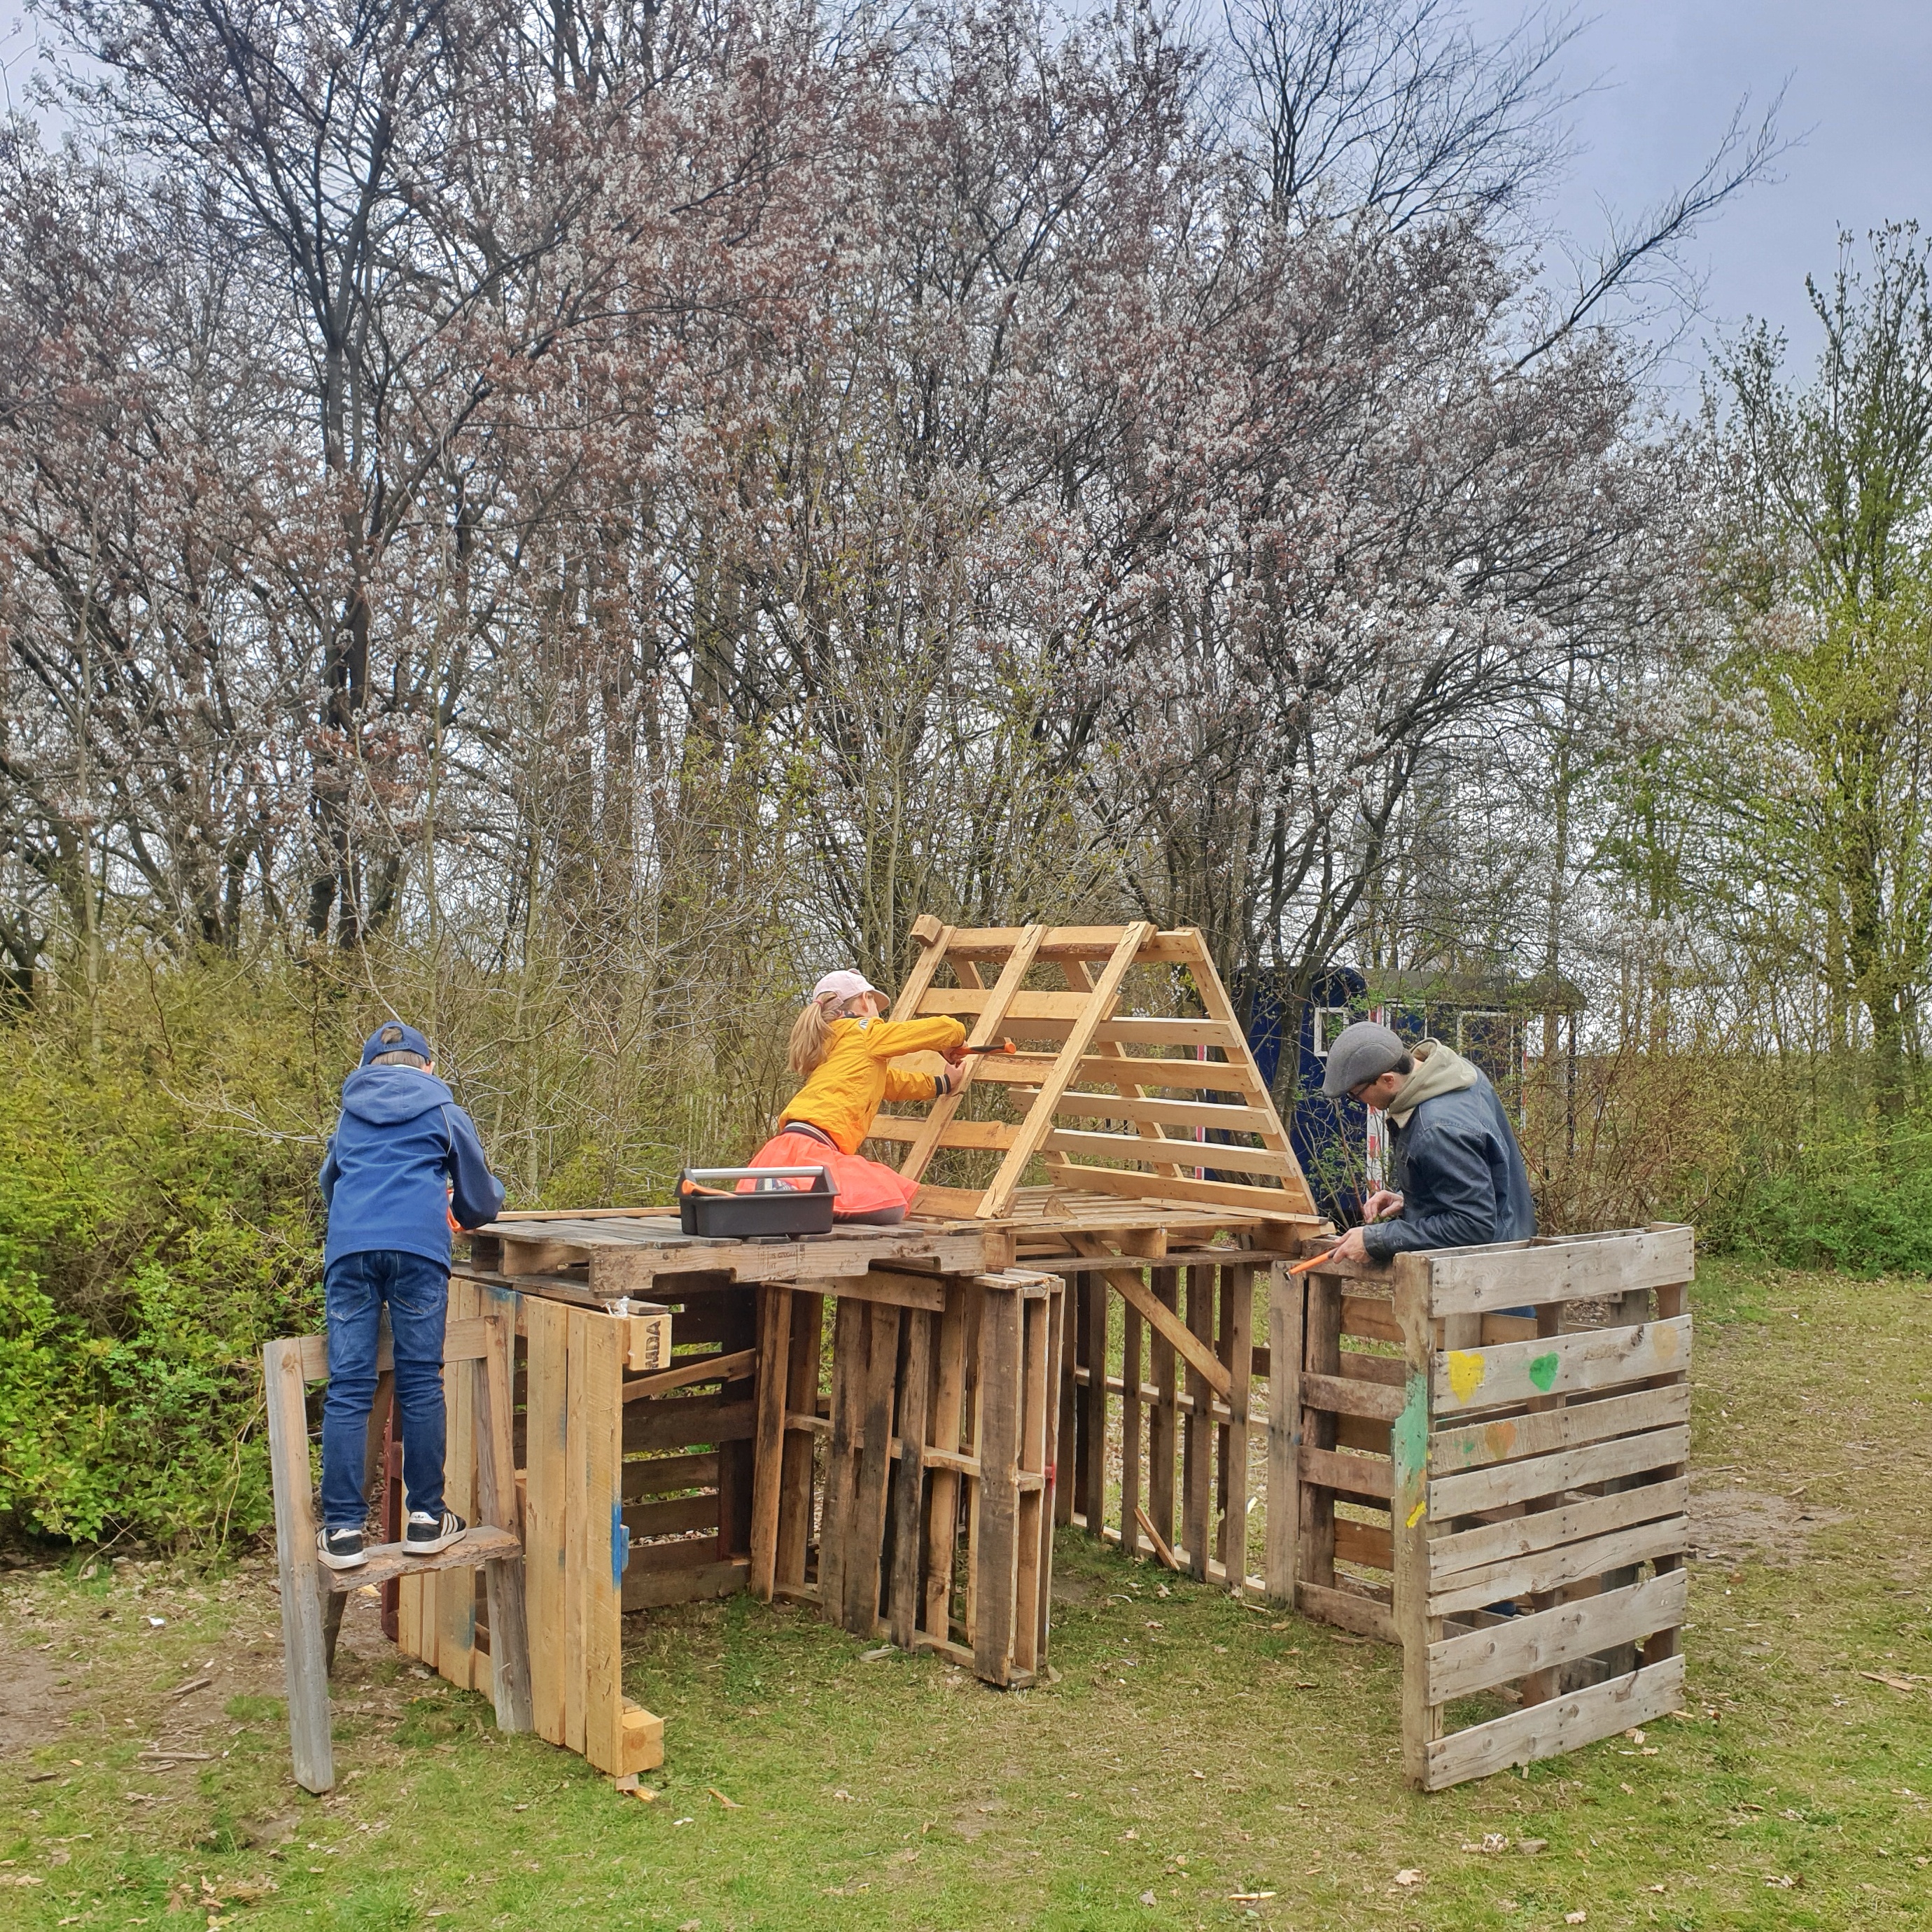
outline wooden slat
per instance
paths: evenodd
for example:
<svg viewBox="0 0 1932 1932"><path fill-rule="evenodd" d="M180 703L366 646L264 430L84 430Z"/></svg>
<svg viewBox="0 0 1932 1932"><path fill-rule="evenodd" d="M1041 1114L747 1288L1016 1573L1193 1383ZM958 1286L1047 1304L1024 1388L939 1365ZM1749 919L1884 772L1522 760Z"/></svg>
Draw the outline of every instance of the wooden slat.
<svg viewBox="0 0 1932 1932"><path fill-rule="evenodd" d="M489 1332L481 1318L451 1319L446 1326L442 1357L446 1364L479 1359L489 1347ZM304 1382L326 1381L328 1376L326 1334L316 1334L288 1339L296 1353L298 1374ZM378 1374L393 1372L393 1346L390 1334L386 1322L379 1335L376 1365Z"/></svg>
<svg viewBox="0 0 1932 1932"><path fill-rule="evenodd" d="M476 1452L473 1426L474 1370L469 1362L452 1362L446 1356L442 1378L445 1397L446 1441L444 1471L444 1506L471 1523L479 1520L473 1493ZM475 1654L478 1581L474 1574L443 1574L425 1594L425 1604L433 1604L436 1626L436 1670L443 1679L466 1690L474 1688L478 1660ZM472 1282L452 1278L447 1289L448 1316L458 1320L478 1319L478 1288Z"/></svg>
<svg viewBox="0 0 1932 1932"><path fill-rule="evenodd" d="M1070 1090L1063 1096L1058 1112L1064 1118L1120 1120L1194 1129L1257 1134L1271 1124L1271 1115L1256 1107ZM1220 1152L1220 1143L1197 1143L1190 1140L1185 1144L1192 1150L1187 1165L1215 1164L1205 1154ZM1125 1068L1137 1064L1124 1059L1105 1063L1114 1068ZM1124 1082L1129 1078L1124 1072L1119 1077Z"/></svg>
<svg viewBox="0 0 1932 1932"><path fill-rule="evenodd" d="M491 1296L492 1346L476 1369L477 1503L485 1522L506 1525L520 1540L521 1534L514 1462L512 1364L515 1321L509 1298ZM489 1682L498 1728L506 1734L526 1732L532 1728L524 1562L520 1540L517 1550L485 1564L484 1578L489 1628Z"/></svg>
<svg viewBox="0 0 1932 1932"><path fill-rule="evenodd" d="M1298 1481L1299 1496L1298 1592L1302 1582L1325 1587L1334 1585L1335 1514L1334 1494L1318 1484ZM1333 1279L1303 1276L1306 1292L1304 1317L1304 1375L1338 1373L1347 1364L1339 1346L1342 1294ZM1335 1416L1304 1403L1298 1420L1302 1447L1332 1450L1336 1439Z"/></svg>
<svg viewBox="0 0 1932 1932"><path fill-rule="evenodd" d="M1187 1357L1186 1393L1193 1400L1182 1421L1181 1539L1185 1548L1187 1570L1198 1580L1205 1580L1212 1552L1209 1546L1215 1434L1208 1415L1208 1382L1192 1353ZM1201 1351L1226 1373L1213 1352L1214 1268L1195 1266L1184 1271L1187 1330L1201 1346Z"/></svg>
<svg viewBox="0 0 1932 1932"><path fill-rule="evenodd" d="M928 1312L911 1311L904 1315L904 1372L900 1386L898 1466L892 1477L893 1562L886 1589L887 1613L892 1641L902 1648L910 1648L918 1633L923 1602L924 1498L928 1410L935 1371L935 1333L939 1318Z"/></svg>
<svg viewBox="0 0 1932 1932"><path fill-rule="evenodd" d="M1317 1484L1348 1496L1357 1496L1387 1503L1391 1494L1390 1462L1384 1457L1343 1454L1304 1443L1300 1453L1300 1466L1303 1482Z"/></svg>
<svg viewBox="0 0 1932 1932"><path fill-rule="evenodd" d="M980 1016L997 1010L1000 1014L1000 1023L988 1030L996 1040L1002 1028L1012 1031L1024 1022L1040 1021L1072 1022L1084 1017L1090 1002L1084 994L1018 991L1016 975L1016 989L1005 1002L997 1001L998 988L933 987L920 1000L920 1016ZM1024 936L1015 954L1028 945ZM1030 948L1025 964L1031 964Z"/></svg>
<svg viewBox="0 0 1932 1932"><path fill-rule="evenodd" d="M748 1589L762 1600L770 1601L776 1580L792 1299L790 1290L769 1285L758 1289L758 1379L754 1396L754 1480Z"/></svg>
<svg viewBox="0 0 1932 1932"><path fill-rule="evenodd" d="M1384 1297L1345 1294L1342 1303L1342 1332L1347 1336L1399 1343L1402 1339L1391 1302Z"/></svg>
<svg viewBox="0 0 1932 1932"><path fill-rule="evenodd" d="M976 1285L955 1280L947 1284L946 1306L939 1320L937 1366L930 1416L929 1442L936 1450L956 1454L960 1448L964 1414L969 1299L982 1293ZM924 1604L920 1626L927 1634L942 1640L948 1639L961 1476L936 1460L930 1481L927 1516Z"/></svg>
<svg viewBox="0 0 1932 1932"><path fill-rule="evenodd" d="M1294 1172L1292 1156L1271 1150L1222 1144L1056 1129L1044 1141L1045 1150L1096 1159L1144 1162L1184 1160L1190 1165L1281 1177Z"/></svg>
<svg viewBox="0 0 1932 1932"><path fill-rule="evenodd" d="M1038 951L1042 956L1057 960L1064 958L1103 961L1110 956L1121 938L1123 929L1117 926L1047 927L1042 937ZM1008 927L984 928L947 928L945 942L946 955L950 958L972 960L1000 956L1019 941L1027 928ZM1190 959L1194 956L1187 942L1194 937L1190 932L1150 932L1142 946L1143 956L1150 962L1174 963Z"/></svg>
<svg viewBox="0 0 1932 1932"><path fill-rule="evenodd" d="M668 1393L675 1389L742 1378L756 1366L757 1350L748 1349L728 1353L716 1353L681 1359L674 1366L625 1382L620 1399L625 1403Z"/></svg>
<svg viewBox="0 0 1932 1932"><path fill-rule="evenodd" d="M850 1530L857 1479L857 1458L863 1430L868 1310L862 1302L842 1299L834 1313L831 1390L830 1433L827 1442L819 1540L819 1582L825 1614L833 1622L843 1622L846 1599L845 1568L854 1544Z"/></svg>
<svg viewBox="0 0 1932 1932"><path fill-rule="evenodd" d="M1125 1080L1144 1094L1161 1090L1190 1093L1203 1091L1250 1096L1265 1096L1265 1085L1240 1065L1199 1060L1191 1057L1165 1058L1094 1054L1082 1059L1072 1071L1076 1080L1094 1084ZM986 1057L989 1063L976 1075L978 1080L1029 1086L1036 1085L1058 1058L1053 1054L1022 1053L1016 1056Z"/></svg>
<svg viewBox="0 0 1932 1932"><path fill-rule="evenodd" d="M1509 1767L1552 1756L1650 1721L1682 1706L1685 1666L1681 1656L1436 1740L1429 1747L1426 1784L1436 1791Z"/></svg>
<svg viewBox="0 0 1932 1932"><path fill-rule="evenodd" d="M782 1442L774 1588L803 1585L811 1525L814 1444L811 1437L785 1435ZM824 1298L815 1294L792 1295L784 1399L787 1414L802 1408L816 1408L823 1347Z"/></svg>
<svg viewBox="0 0 1932 1932"><path fill-rule="evenodd" d="M1376 1383L1387 1387L1401 1388L1406 1379L1403 1366L1400 1358L1370 1354L1363 1351L1344 1348L1338 1351L1339 1364L1337 1372L1344 1379Z"/></svg>
<svg viewBox="0 0 1932 1932"><path fill-rule="evenodd" d="M1022 1306L1019 1298L1009 1289L987 1288L982 1298L979 1373L980 1480L976 1486L975 1538L971 1568L976 1585L973 1638L975 1672L986 1682L1004 1685L1012 1674L1016 1606L1019 1433L1022 1401Z"/></svg>
<svg viewBox="0 0 1932 1932"><path fill-rule="evenodd" d="M1683 1462L1688 1453L1689 1433L1686 1426L1638 1434L1436 1478L1429 1484L1429 1513L1438 1521L1502 1508L1563 1492L1571 1489L1638 1474Z"/></svg>
<svg viewBox="0 0 1932 1932"><path fill-rule="evenodd" d="M719 1500L716 1491L656 1498L623 1504L622 1522L632 1538L633 1550L641 1557L649 1539L685 1535L700 1529L716 1530L719 1522Z"/></svg>
<svg viewBox="0 0 1932 1932"><path fill-rule="evenodd" d="M1387 1520L1371 1522L1337 1514L1334 1522L1336 1560L1385 1571L1393 1570L1392 1534Z"/></svg>
<svg viewBox="0 0 1932 1932"><path fill-rule="evenodd" d="M538 1735L555 1745L565 1742L563 1634L566 1514L568 1311L561 1306L529 1298L521 1312L527 1335L525 1545L526 1602L530 1631L533 1722Z"/></svg>
<svg viewBox="0 0 1932 1932"><path fill-rule="evenodd" d="M1250 1407L1255 1270L1250 1264L1224 1264L1222 1272L1223 1352L1229 1366L1232 1385L1227 1400L1231 1415L1222 1433L1221 1491L1222 1560L1236 1594L1245 1594L1250 1470Z"/></svg>
<svg viewBox="0 0 1932 1932"><path fill-rule="evenodd" d="M1019 1130L1015 1125L994 1121L951 1120L928 1132L929 1122L913 1117L896 1117L877 1114L867 1132L868 1138L886 1142L914 1144L915 1149L929 1139L933 1147L973 1150L1003 1150L1012 1145ZM932 1104L935 1110L949 1098L958 1100L958 1094L936 1100Z"/></svg>
<svg viewBox="0 0 1932 1932"><path fill-rule="evenodd" d="M1441 1734L1444 1718L1439 1701L1431 1696L1428 1670L1429 1647L1442 1636L1441 1624L1428 1598L1430 1531L1426 1508L1430 1379L1433 1334L1426 1262L1412 1253L1396 1256L1393 1268L1393 1311L1402 1337L1406 1392L1402 1412L1390 1430L1390 1513L1392 1607L1401 1648L1400 1748L1405 1779L1413 1786L1426 1785L1429 1747Z"/></svg>
<svg viewBox="0 0 1932 1932"><path fill-rule="evenodd" d="M754 1404L749 1400L722 1393L691 1396L675 1394L624 1407L624 1446L626 1452L642 1453L746 1441L751 1438L754 1427Z"/></svg>
<svg viewBox="0 0 1932 1932"><path fill-rule="evenodd" d="M1308 1406L1342 1415L1363 1418L1384 1425L1394 1423L1402 1409L1403 1397L1400 1387L1346 1376L1329 1376L1304 1373L1300 1378L1301 1401ZM1399 1370L1400 1364L1390 1364Z"/></svg>
<svg viewBox="0 0 1932 1932"><path fill-rule="evenodd" d="M1396 1623L1390 1605L1346 1589L1302 1581L1296 1586L1296 1606L1305 1614L1345 1630L1389 1645L1398 1642Z"/></svg>
<svg viewBox="0 0 1932 1932"><path fill-rule="evenodd" d="M1679 1516L1688 1507L1688 1481L1679 1476L1608 1496L1587 1498L1553 1509L1436 1537L1431 1545L1432 1588L1453 1586L1463 1573L1482 1569L1562 1544L1580 1541L1664 1516Z"/></svg>
<svg viewBox="0 0 1932 1932"><path fill-rule="evenodd" d="M692 1546L710 1559L678 1568L649 1568L634 1563L625 1575L622 1606L626 1612L730 1595L743 1588L748 1568L748 1559L717 1560L715 1542L703 1538Z"/></svg>
<svg viewBox="0 0 1932 1932"><path fill-rule="evenodd" d="M1269 1374L1269 1406L1266 1472L1266 1540L1263 1573L1269 1596L1292 1604L1298 1555L1298 1444L1304 1398L1302 1359L1306 1284L1283 1260L1274 1264L1270 1272L1268 1324L1270 1365L1280 1364L1280 1372Z"/></svg>
<svg viewBox="0 0 1932 1932"><path fill-rule="evenodd" d="M1476 1570L1462 1571L1435 1583L1429 1600L1432 1615L1453 1616L1528 1594L1551 1592L1645 1561L1680 1554L1690 1546L1688 1518L1672 1516L1581 1542L1571 1542Z"/></svg>
<svg viewBox="0 0 1932 1932"><path fill-rule="evenodd" d="M1693 1344L1690 1316L1642 1324L1585 1331L1484 1349L1447 1352L1438 1364L1432 1400L1436 1414L1444 1414L1530 1401L1538 1398L1621 1386L1688 1370Z"/></svg>
<svg viewBox="0 0 1932 1932"><path fill-rule="evenodd" d="M1162 1177L1090 1166L1069 1160L1056 1172L1059 1184L1064 1188L1124 1196L1155 1206L1169 1202L1182 1208L1199 1203L1264 1215L1277 1221L1304 1223L1312 1230L1320 1224L1320 1216L1298 1210L1294 1196L1284 1188ZM1209 1164L1204 1150L1197 1148L1204 1165Z"/></svg>
<svg viewBox="0 0 1932 1932"><path fill-rule="evenodd" d="M322 1587L332 1592L350 1592L369 1585L380 1585L392 1578L410 1575L434 1576L439 1582L446 1576L460 1574L468 1576L489 1561L521 1556L521 1546L514 1532L491 1524L472 1525L460 1542L429 1557L412 1556L401 1543L365 1546L366 1564L353 1570L325 1573L320 1580Z"/></svg>
<svg viewBox="0 0 1932 1932"><path fill-rule="evenodd" d="M562 1633L565 1747L582 1755L586 1749L589 1690L585 1588L592 1546L590 1437L596 1423L593 1416L594 1384L588 1374L589 1312L574 1307L566 1310L568 1403L566 1420L565 1514Z"/></svg>
<svg viewBox="0 0 1932 1932"><path fill-rule="evenodd" d="M264 1351L265 1380L284 1654L284 1679L290 1714L293 1768L297 1783L311 1792L326 1792L334 1783L321 1599L318 1588L312 1484L304 1404L304 1379L299 1341L269 1342Z"/></svg>
<svg viewBox="0 0 1932 1932"><path fill-rule="evenodd" d="M625 1502L690 1490L716 1489L718 1479L718 1460L715 1453L663 1456L626 1460L622 1472L622 1496Z"/></svg>
<svg viewBox="0 0 1932 1932"><path fill-rule="evenodd" d="M866 1310L866 1370L857 1466L848 1532L850 1542L845 1568L844 1628L854 1634L869 1637L875 1632L880 1609L883 1558L890 1476L892 1412L902 1311L894 1306L874 1304Z"/></svg>
<svg viewBox="0 0 1932 1932"><path fill-rule="evenodd" d="M1526 1414L1437 1432L1430 1442L1431 1473L1445 1475L1520 1456L1538 1455L1637 1431L1688 1422L1690 1390L1681 1383L1662 1388L1580 1402L1540 1414Z"/></svg>
<svg viewBox="0 0 1932 1932"><path fill-rule="evenodd" d="M1186 1330L1175 1313L1179 1276L1177 1270L1168 1266L1151 1270L1150 1297L1172 1321L1151 1324L1149 1348L1150 1379L1155 1390L1149 1421L1149 1477L1147 1512L1155 1534L1171 1547L1174 1538L1175 1460L1178 1413L1177 1405L1177 1353L1172 1337L1175 1330Z"/></svg>
<svg viewBox="0 0 1932 1932"><path fill-rule="evenodd" d="M1528 1304L1548 1304L1587 1298L1611 1299L1627 1292L1690 1281L1694 1273L1694 1231L1685 1226L1652 1232L1633 1231L1585 1240L1437 1251L1430 1255L1432 1310L1438 1316L1498 1310Z"/></svg>
<svg viewBox="0 0 1932 1932"><path fill-rule="evenodd" d="M1681 1570L1616 1591L1564 1604L1534 1615L1516 1616L1463 1635L1445 1639L1430 1646L1427 1659L1430 1700L1442 1703L1511 1681L1531 1671L1546 1669L1634 1641L1682 1622L1688 1603L1688 1576Z"/></svg>

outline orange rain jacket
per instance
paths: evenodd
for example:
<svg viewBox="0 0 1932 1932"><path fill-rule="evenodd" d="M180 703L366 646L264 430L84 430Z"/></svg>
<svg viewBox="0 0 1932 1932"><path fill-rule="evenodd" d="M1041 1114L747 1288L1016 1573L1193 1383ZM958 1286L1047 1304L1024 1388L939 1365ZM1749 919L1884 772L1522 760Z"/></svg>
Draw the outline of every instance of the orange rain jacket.
<svg viewBox="0 0 1932 1932"><path fill-rule="evenodd" d="M856 1154L866 1137L881 1102L934 1099L936 1076L890 1065L898 1056L926 1051L948 1052L964 1043L966 1028L956 1018L941 1016L904 1022L845 1018L832 1022L826 1055L778 1118L781 1127L794 1121L808 1123L831 1136L842 1152Z"/></svg>

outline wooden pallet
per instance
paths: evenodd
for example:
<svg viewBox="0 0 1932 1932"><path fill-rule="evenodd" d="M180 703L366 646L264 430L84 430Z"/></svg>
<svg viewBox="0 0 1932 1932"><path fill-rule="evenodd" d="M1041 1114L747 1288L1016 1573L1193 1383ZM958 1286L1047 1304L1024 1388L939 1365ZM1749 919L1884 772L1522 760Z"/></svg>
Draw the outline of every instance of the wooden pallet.
<svg viewBox="0 0 1932 1932"><path fill-rule="evenodd" d="M997 1154L992 1176L980 1188L926 1187L918 1198L919 1210L997 1220L1010 1214L1030 1165L1039 1159L1063 1191L1318 1219L1286 1132L1199 933L1190 929L1162 932L1145 922L1122 927L956 928L925 916L911 929L921 950L892 1010L895 1020L946 1014L966 1022L971 1046L1011 1042L1022 1052L974 1055L966 1063L967 1084L918 1115L880 1115L872 1138L906 1144L900 1172L920 1180L940 1149ZM1184 1018L1135 1012L1124 1007L1129 974L1138 966L1184 970L1203 1011ZM1018 1120L962 1118L962 1101L978 1082L1003 1088ZM1064 991L1037 987L1040 978L1059 980Z"/></svg>
<svg viewBox="0 0 1932 1932"><path fill-rule="evenodd" d="M1268 1531L1269 1587L1307 1613L1402 1646L1404 1774L1430 1790L1573 1749L1678 1708L1684 1680L1678 1633L1685 1609L1692 1238L1689 1228L1665 1228L1400 1257L1388 1271L1358 1264L1277 1278L1270 1318L1275 1358L1297 1364L1278 1395L1269 1452L1299 1483L1299 1508ZM1581 1302L1607 1306L1607 1319L1580 1321Z"/></svg>
<svg viewBox="0 0 1932 1932"><path fill-rule="evenodd" d="M893 1299L834 1283L825 1295L772 1287L761 1292L750 1586L755 1594L814 1602L826 1618L860 1635L941 1653L999 1686L1025 1685L1043 1668L1048 1639L1054 1478L1052 1449L1062 1288L1058 1277L1017 1270L963 1276L902 1276ZM827 1304L832 1310L828 1400L820 1402Z"/></svg>

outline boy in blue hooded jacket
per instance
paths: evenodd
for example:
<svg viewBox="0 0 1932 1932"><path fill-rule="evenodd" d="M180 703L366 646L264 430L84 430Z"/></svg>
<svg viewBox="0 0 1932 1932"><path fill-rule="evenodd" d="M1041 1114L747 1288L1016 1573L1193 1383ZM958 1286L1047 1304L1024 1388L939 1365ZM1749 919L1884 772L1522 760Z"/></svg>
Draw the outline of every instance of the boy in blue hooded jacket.
<svg viewBox="0 0 1932 1932"><path fill-rule="evenodd" d="M428 1556L453 1545L467 1532L464 1520L443 1508L446 1418L442 1373L452 1227L476 1228L496 1218L505 1190L490 1173L474 1125L434 1072L430 1042L414 1028L391 1022L370 1037L342 1090L342 1109L319 1180L328 1214L325 1256L325 1292L330 1372L323 1412L320 1562L339 1571L364 1564L363 1474L366 1431L376 1385L378 1326L382 1305L388 1306L408 1507L402 1542L407 1553Z"/></svg>

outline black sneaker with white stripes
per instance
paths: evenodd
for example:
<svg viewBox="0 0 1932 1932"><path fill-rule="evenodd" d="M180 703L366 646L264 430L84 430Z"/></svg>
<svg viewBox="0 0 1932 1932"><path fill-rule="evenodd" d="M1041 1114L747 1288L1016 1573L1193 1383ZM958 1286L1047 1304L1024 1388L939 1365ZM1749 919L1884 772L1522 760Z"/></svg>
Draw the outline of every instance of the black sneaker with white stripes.
<svg viewBox="0 0 1932 1932"><path fill-rule="evenodd" d="M356 1528L318 1529L316 1539L319 1561L325 1566L336 1570L344 1570L361 1567L368 1562L362 1530Z"/></svg>
<svg viewBox="0 0 1932 1932"><path fill-rule="evenodd" d="M404 1555L421 1557L437 1553L459 1542L466 1534L468 1526L464 1518L446 1509L439 1517L423 1511L412 1511L405 1526L402 1544Z"/></svg>

